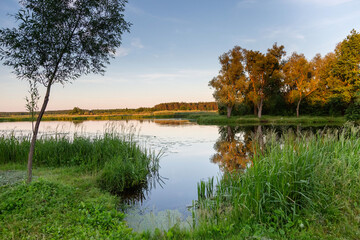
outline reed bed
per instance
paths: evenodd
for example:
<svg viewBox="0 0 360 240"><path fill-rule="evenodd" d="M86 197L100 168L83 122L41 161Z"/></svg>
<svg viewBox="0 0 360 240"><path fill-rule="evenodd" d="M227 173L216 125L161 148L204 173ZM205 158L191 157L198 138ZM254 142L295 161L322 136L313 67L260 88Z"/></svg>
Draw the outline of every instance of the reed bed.
<svg viewBox="0 0 360 240"><path fill-rule="evenodd" d="M244 171L226 173L215 187L211 180L206 183L201 182L198 187L198 193L197 210L194 210L198 224L198 232L209 235L216 225L225 228L230 232L238 232L246 226L261 226L270 233L292 239L290 233L305 231L309 231L320 236L329 235L349 239L359 239L360 233L359 202L360 190L360 128L349 125L340 130L323 130L315 133L307 132L295 134L291 131L279 137L274 133L268 133L265 137L265 146L257 146L257 151L252 160L253 165Z"/></svg>
<svg viewBox="0 0 360 240"><path fill-rule="evenodd" d="M145 184L150 177L158 172L160 155L150 151L138 144L136 140L136 129L132 128L126 129L121 126L108 126L103 135L88 136L84 136L77 133L70 135L62 133L57 133L50 135L43 135L37 140L34 157L34 167L70 167L77 166L85 172L93 172L99 175L98 179L98 183L100 187L113 193L118 193L130 188L139 186ZM30 142L31 135L25 135L17 136L13 133L0 135L0 164L21 164L26 165Z"/></svg>

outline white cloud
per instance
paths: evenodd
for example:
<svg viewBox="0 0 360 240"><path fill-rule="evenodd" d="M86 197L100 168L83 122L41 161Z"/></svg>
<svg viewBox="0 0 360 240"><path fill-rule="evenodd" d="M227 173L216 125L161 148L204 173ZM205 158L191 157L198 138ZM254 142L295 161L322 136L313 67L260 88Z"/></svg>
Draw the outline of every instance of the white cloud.
<svg viewBox="0 0 360 240"><path fill-rule="evenodd" d="M133 47L141 49L144 48L144 45L142 44L140 39L138 38L133 38L131 41L131 46L133 46Z"/></svg>
<svg viewBox="0 0 360 240"><path fill-rule="evenodd" d="M172 72L164 73L151 73L141 74L137 76L137 78L146 81L157 82L157 81L161 82L166 81L192 81L195 79L209 79L209 80L217 74L217 70L203 70L184 69L180 70L177 70Z"/></svg>
<svg viewBox="0 0 360 240"><path fill-rule="evenodd" d="M253 43L257 41L256 39L250 38L244 38L239 40L241 41L239 42L246 43Z"/></svg>
<svg viewBox="0 0 360 240"><path fill-rule="evenodd" d="M126 56L130 53L130 49L128 48L121 47L119 48L118 48L114 56L117 57L122 57Z"/></svg>
<svg viewBox="0 0 360 240"><path fill-rule="evenodd" d="M128 4L126 8L126 10L137 15L143 15L145 14L144 10L141 9L137 7L132 4Z"/></svg>
<svg viewBox="0 0 360 240"><path fill-rule="evenodd" d="M133 38L130 43L131 47L121 47L117 49L115 54L113 55L116 57L124 57L130 54L130 52L136 48L136 49L140 49L144 48L144 46L139 38Z"/></svg>
<svg viewBox="0 0 360 240"><path fill-rule="evenodd" d="M138 75L138 77L144 80L156 80L171 79L178 78L179 76L179 74L171 73L147 73L149 74L144 74Z"/></svg>
<svg viewBox="0 0 360 240"><path fill-rule="evenodd" d="M270 28L265 30L264 33L264 37L266 38L278 40L278 39L289 38L300 40L304 40L305 38L306 37L302 34L301 34L299 30L288 27L280 27L278 28Z"/></svg>
<svg viewBox="0 0 360 240"><path fill-rule="evenodd" d="M187 23L189 22L187 20L173 17L168 17L155 15L148 12L146 12L142 9L132 4L128 4L126 8L128 11L136 15L156 19L162 21L178 24L182 24Z"/></svg>
<svg viewBox="0 0 360 240"><path fill-rule="evenodd" d="M343 4L348 2L352 2L354 0L291 0L294 2L302 4L320 5L321 6L335 6Z"/></svg>
<svg viewBox="0 0 360 240"><path fill-rule="evenodd" d="M242 0L238 2L237 3L237 7L240 7L249 6L257 2L257 0Z"/></svg>

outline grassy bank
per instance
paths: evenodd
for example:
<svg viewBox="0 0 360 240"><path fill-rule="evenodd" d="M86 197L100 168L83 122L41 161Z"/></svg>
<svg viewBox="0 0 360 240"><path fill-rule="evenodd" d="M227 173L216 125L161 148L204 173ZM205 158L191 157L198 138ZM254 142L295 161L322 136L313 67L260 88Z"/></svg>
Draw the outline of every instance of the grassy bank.
<svg viewBox="0 0 360 240"><path fill-rule="evenodd" d="M187 116L191 116L191 118L195 118L199 115L211 116L218 113L214 111L192 111L158 111L128 114L113 114L91 115L83 115L61 114L47 114L46 112L41 121L75 121L98 120L128 120L135 119L133 120L140 119L157 119L178 118L182 115ZM0 122L6 122L27 121L31 121L30 115L18 115L14 114L12 115L8 115L0 116Z"/></svg>
<svg viewBox="0 0 360 240"><path fill-rule="evenodd" d="M96 175L89 174L84 173L82 169L78 167L64 167L55 169L45 168L38 168L34 170L34 174L38 177L32 183L28 185L22 182L11 185L0 187L0 239L134 239L134 235L123 220L125 215L117 210L118 201L115 197L96 188ZM1 165L2 170L9 169L20 168L20 166L8 165ZM21 164L21 171L17 171L26 175Z"/></svg>
<svg viewBox="0 0 360 240"><path fill-rule="evenodd" d="M280 138L271 133L266 136L266 146L258 146L254 157L252 167L243 172L226 173L216 187L216 192L211 182L203 182L200 190L197 213L199 222L194 236L200 236L205 239L210 236L215 239L242 239L250 236L269 239L360 239L360 233L360 157L360 129L355 127L347 127L342 130L326 131L321 131L315 134L309 132L296 136L291 132L284 135Z"/></svg>
<svg viewBox="0 0 360 240"><path fill-rule="evenodd" d="M144 185L151 176L156 173L159 167L159 155L149 151L137 144L134 139L134 130L129 129L129 133L125 130L119 131L115 128L109 128L104 134L90 137L75 135L71 136L64 134L58 133L48 136L42 136L37 140L34 157L34 167L78 167L84 171L98 174L98 185L103 189L113 193L120 193L127 189L138 187ZM30 142L30 135L26 136L16 136L12 133L0 135L0 164L17 164L26 165Z"/></svg>
<svg viewBox="0 0 360 240"><path fill-rule="evenodd" d="M315 133L308 132L297 134L290 132L280 137L271 132L262 137L264 145L256 145L256 153L252 159L252 166L244 171L234 172L227 172L214 186L215 180L201 181L198 186L198 199L193 208L193 228L189 230L183 230L176 226L166 232L155 232L151 239L297 239L360 239L360 144L360 127L348 126L341 130L326 130Z"/></svg>
<svg viewBox="0 0 360 240"><path fill-rule="evenodd" d="M141 147L135 142L133 133L131 129L127 132L118 132L112 128L101 136L83 137L75 134L71 136L60 134L40 138L37 143L34 158L34 182L28 185L24 183L26 161L29 145L30 136L16 136L9 134L0 136L0 239L132 239L136 236L123 220L125 215L118 211L120 198L110 194L121 194L133 189L146 186L148 179L158 172L159 156L152 153Z"/></svg>
<svg viewBox="0 0 360 240"><path fill-rule="evenodd" d="M212 180L199 182L198 192L199 199L194 203L192 229L182 229L177 225L165 232L157 230L153 233L132 233L122 221L124 215L116 211L116 198L98 187L98 181L101 171L85 171L82 165L70 165L55 167L37 167L33 173L41 179L29 186L23 184L0 186L0 228L1 239L29 237L34 239L43 238L82 238L165 239L360 239L360 128L348 125L340 130L325 130L315 133L307 132L294 134L292 131L280 136L272 132L264 134L256 145L259 136L253 136L255 153L251 160L252 166L244 171L228 172L217 182ZM1 163L0 170L23 169L24 163ZM49 219L55 220L49 224Z"/></svg>
<svg viewBox="0 0 360 240"><path fill-rule="evenodd" d="M309 125L320 124L324 125L329 124L344 124L347 120L343 117L319 116L302 116L298 118L294 116L273 116L265 115L260 119L252 115L242 116L235 116L228 118L222 115L215 115L213 116L202 116L197 118L197 122L200 124L209 125L226 125L247 124L251 124L258 125L256 124L267 125L292 125L296 124Z"/></svg>
<svg viewBox="0 0 360 240"><path fill-rule="evenodd" d="M188 119L203 125L227 125L246 124L281 125L304 124L310 125L313 124L342 124L346 122L345 117L319 116L301 116L298 118L294 116L273 116L265 115L260 119L253 115L239 116L234 116L228 119L225 115L220 115L214 111L158 111L154 112L150 112L133 114L117 115L46 115L43 117L43 121L75 121L98 120L126 120L157 119L167 119L175 118ZM31 121L30 117L26 115L12 115L14 116L0 117L0 122L21 121Z"/></svg>

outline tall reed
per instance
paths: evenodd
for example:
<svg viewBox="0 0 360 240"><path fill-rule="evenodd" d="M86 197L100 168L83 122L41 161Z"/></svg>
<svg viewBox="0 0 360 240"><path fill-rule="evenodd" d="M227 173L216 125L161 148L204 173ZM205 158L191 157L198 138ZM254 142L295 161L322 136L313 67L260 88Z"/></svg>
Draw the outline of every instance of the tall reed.
<svg viewBox="0 0 360 240"><path fill-rule="evenodd" d="M34 158L34 166L59 167L78 166L85 171L99 172L98 183L102 188L111 192L120 192L125 189L145 184L152 175L157 174L159 167L159 161L160 155L148 150L137 143L135 134L136 129L132 127L126 128L122 126L109 125L102 135L88 136L84 136L77 133L70 135L60 133L56 133L52 135L44 135L37 140ZM16 136L13 131L12 133L0 135L0 164L14 163L23 164L25 167L30 141L30 136Z"/></svg>
<svg viewBox="0 0 360 240"><path fill-rule="evenodd" d="M304 227L303 222L308 221L314 221L320 224L324 222L331 223L354 219L354 226L359 226L360 222L353 211L359 203L360 189L360 127L347 126L340 130L322 130L315 133L308 132L296 134L289 132L279 137L269 132L265 138L266 146L262 151L257 151L252 160L253 165L244 172L227 172L217 184L215 196L210 199L205 199L201 188L199 202L207 201L207 204L198 204L204 207L199 210L207 214L198 215L208 222L239 224L264 224L269 227L282 228ZM308 219L304 216L313 216Z"/></svg>

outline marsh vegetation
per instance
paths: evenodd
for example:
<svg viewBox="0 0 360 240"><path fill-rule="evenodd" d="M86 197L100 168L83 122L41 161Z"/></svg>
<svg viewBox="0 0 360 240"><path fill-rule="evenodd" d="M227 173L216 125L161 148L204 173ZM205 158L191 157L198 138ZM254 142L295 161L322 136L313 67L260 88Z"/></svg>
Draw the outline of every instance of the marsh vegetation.
<svg viewBox="0 0 360 240"><path fill-rule="evenodd" d="M1 213L2 229L2 237L7 238L31 237L35 238L84 237L107 238L120 237L124 239L242 239L250 238L291 239L359 239L359 213L360 165L359 161L360 149L360 128L349 123L342 127L310 127L222 126L218 127L176 124L159 124L155 122L150 123L168 133L173 127L182 133L198 131L197 136L203 131L209 132L213 128L217 134L212 137L204 135L211 140L203 146L214 146L206 154L208 163L217 166L222 173L209 178L197 178L198 185L193 183L195 191L188 222L174 221L165 229L160 227L142 232L131 231L126 225L124 212L119 211L119 196L114 195L136 185L142 187L151 175L160 174L154 170L161 166L158 156L137 145L134 129L123 134L111 130L101 135L80 136L72 134L66 137L58 134L40 138L35 155L37 164L34 170L35 182L29 185L22 184L17 176L13 179L14 184L7 183L0 187ZM24 170L26 155L22 156L22 148L27 149L28 137L20 136L16 133L4 135L0 138L1 170L5 172L17 170L18 175ZM189 160L180 153L169 153L173 162L178 154L182 164L189 163L189 167L196 168L197 153ZM183 146L184 152L194 151L203 152L201 145L196 145L199 139L190 144L196 147ZM168 171L175 166L167 166L164 161L162 169ZM34 224L26 225L26 219L31 219ZM171 176L169 182L165 182L164 190L167 183L172 189ZM47 223L50 216L54 220L54 224ZM191 178L190 172L185 170L187 177ZM165 157L166 162L170 162L171 158ZM167 201L173 201L169 194ZM181 149L181 144L173 147ZM163 214L153 214L155 218ZM177 136L175 130L172 135Z"/></svg>

